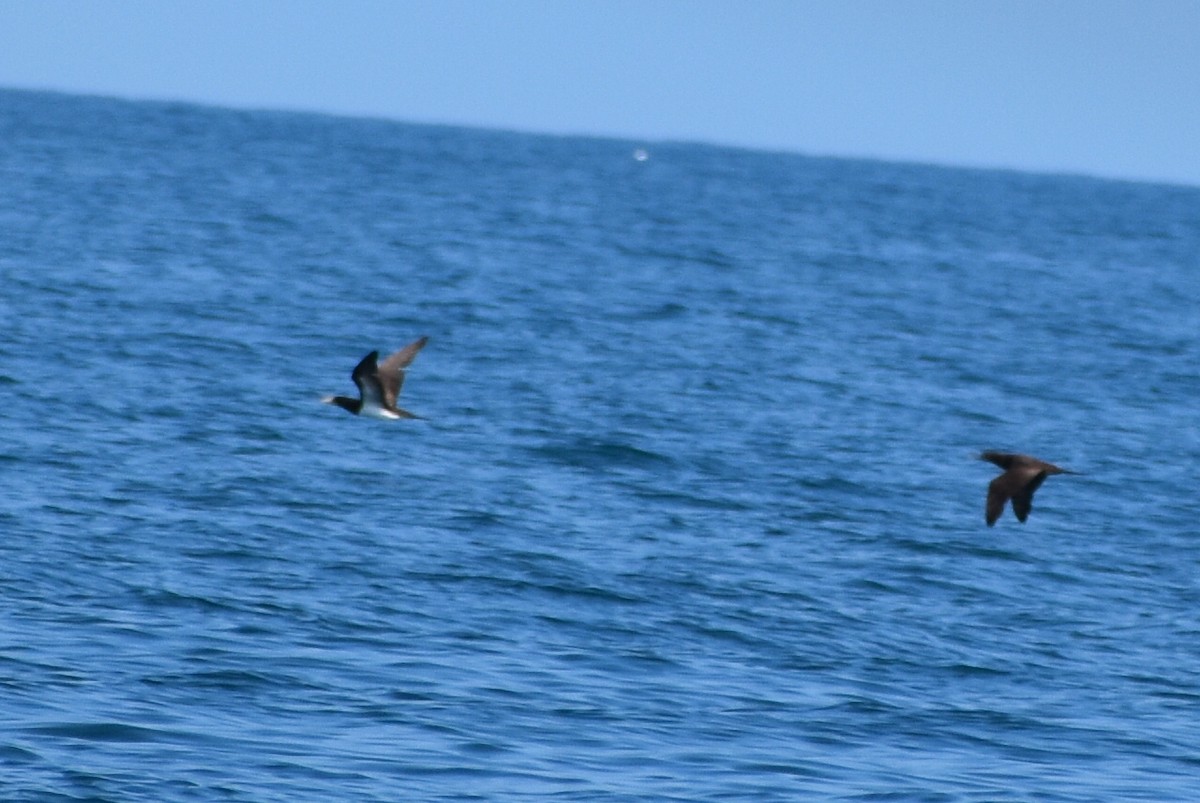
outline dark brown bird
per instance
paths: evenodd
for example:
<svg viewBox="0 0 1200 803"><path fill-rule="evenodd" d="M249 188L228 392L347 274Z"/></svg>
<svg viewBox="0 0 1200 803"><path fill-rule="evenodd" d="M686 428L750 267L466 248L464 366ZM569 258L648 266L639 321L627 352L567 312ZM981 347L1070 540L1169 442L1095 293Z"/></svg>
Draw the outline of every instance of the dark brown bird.
<svg viewBox="0 0 1200 803"><path fill-rule="evenodd" d="M351 413L395 420L405 418L411 419L420 417L397 406L397 400L405 378L405 370L428 341L428 337L422 337L386 358L382 363L378 363L378 352L374 351L365 356L354 369L351 376L360 393L360 399L337 396L325 397L320 401L341 407Z"/></svg>
<svg viewBox="0 0 1200 803"><path fill-rule="evenodd" d="M989 483L985 515L987 524L990 528L1002 514L1005 504L1011 499L1013 511L1021 523L1025 522L1031 511L1033 495L1050 474L1078 474L1026 455L991 451L985 451L978 456L1004 469L1004 473L998 476Z"/></svg>

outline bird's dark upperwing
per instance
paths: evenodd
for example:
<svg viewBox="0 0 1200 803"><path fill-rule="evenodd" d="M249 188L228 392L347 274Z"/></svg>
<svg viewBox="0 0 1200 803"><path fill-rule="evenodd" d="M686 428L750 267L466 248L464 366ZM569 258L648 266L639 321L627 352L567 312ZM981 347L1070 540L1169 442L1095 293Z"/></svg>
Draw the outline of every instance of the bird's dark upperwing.
<svg viewBox="0 0 1200 803"><path fill-rule="evenodd" d="M364 405L382 406L383 392L379 381L377 364L378 352L374 351L364 357L352 372L352 379L359 389Z"/></svg>
<svg viewBox="0 0 1200 803"><path fill-rule="evenodd" d="M1008 474L1001 474L989 483L985 514L987 525L992 527L1003 512L1004 507L1011 494L1013 477Z"/></svg>
<svg viewBox="0 0 1200 803"><path fill-rule="evenodd" d="M395 408L405 377L404 370L411 362L428 341L428 337L424 336L386 358L378 367L376 374L383 394L383 399L389 407Z"/></svg>
<svg viewBox="0 0 1200 803"><path fill-rule="evenodd" d="M1047 477L1047 472L1043 471L1035 476L1019 491L1013 495L1012 502L1014 511L1019 521L1025 522L1031 511L1033 495Z"/></svg>

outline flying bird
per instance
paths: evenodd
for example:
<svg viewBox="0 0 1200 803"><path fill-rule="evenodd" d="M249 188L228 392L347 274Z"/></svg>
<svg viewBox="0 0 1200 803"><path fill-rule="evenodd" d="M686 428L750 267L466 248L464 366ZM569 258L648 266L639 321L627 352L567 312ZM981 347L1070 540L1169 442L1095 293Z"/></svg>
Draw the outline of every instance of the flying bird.
<svg viewBox="0 0 1200 803"><path fill-rule="evenodd" d="M980 459L987 460L1004 469L1004 473L993 479L989 485L985 512L987 525L991 528L1002 514L1005 504L1011 499L1013 511L1021 523L1025 522L1031 511L1033 495L1050 474L1079 474L1032 457L1020 454L991 451L985 451L979 455Z"/></svg>
<svg viewBox="0 0 1200 803"><path fill-rule="evenodd" d="M421 417L396 406L405 375L405 370L428 341L428 337L422 337L386 358L382 363L378 362L378 351L373 351L365 356L354 369L351 376L359 391L361 397L357 399L340 396L327 396L320 400L325 403L338 406L353 414L389 419L412 419Z"/></svg>

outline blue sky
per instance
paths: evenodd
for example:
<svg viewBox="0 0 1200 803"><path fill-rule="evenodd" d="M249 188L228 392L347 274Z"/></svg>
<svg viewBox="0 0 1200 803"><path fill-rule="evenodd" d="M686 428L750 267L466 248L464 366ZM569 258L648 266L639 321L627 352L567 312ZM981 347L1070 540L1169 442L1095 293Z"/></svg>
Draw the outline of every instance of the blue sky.
<svg viewBox="0 0 1200 803"><path fill-rule="evenodd" d="M614 135L640 140L680 139L800 152L1171 181L1200 185L1200 0L538 0L0 0L0 86L51 89L139 98L176 99L239 107L294 109L556 133Z"/></svg>

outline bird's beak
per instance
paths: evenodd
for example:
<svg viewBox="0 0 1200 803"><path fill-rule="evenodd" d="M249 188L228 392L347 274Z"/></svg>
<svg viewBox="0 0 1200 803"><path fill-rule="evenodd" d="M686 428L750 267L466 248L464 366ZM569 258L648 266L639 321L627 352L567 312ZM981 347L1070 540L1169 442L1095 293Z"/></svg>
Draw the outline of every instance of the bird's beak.
<svg viewBox="0 0 1200 803"><path fill-rule="evenodd" d="M333 404L333 396L325 396L319 399L321 403L329 404Z"/></svg>

